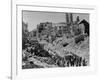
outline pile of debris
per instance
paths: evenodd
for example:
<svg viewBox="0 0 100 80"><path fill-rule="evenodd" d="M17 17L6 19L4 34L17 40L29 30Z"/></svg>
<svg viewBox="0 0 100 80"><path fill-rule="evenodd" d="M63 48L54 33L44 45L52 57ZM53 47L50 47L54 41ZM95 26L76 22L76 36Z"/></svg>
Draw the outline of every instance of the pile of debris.
<svg viewBox="0 0 100 80"><path fill-rule="evenodd" d="M89 50L89 46L88 43L89 45L88 41L89 43L88 37L84 37L84 39L83 41L83 36L81 39L80 37L81 36L69 39L65 38L64 40L64 38L60 38L56 40L51 44L52 43L47 43L46 41L42 42L42 41L40 42L36 41L38 42L32 41L34 42L29 43L27 48L23 50L23 59L22 57L23 61L22 59L23 63L22 67L23 69L30 68L42 68L49 67L47 68L51 67L49 68L54 67L64 67L77 66L75 67L80 66L85 66L89 65L89 53L88 55ZM78 40L79 37L79 41Z"/></svg>

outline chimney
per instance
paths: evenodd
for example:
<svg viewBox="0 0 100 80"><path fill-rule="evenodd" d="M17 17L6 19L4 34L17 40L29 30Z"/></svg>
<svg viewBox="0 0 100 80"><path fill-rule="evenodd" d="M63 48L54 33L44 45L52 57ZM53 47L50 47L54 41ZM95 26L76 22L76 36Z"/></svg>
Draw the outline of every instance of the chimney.
<svg viewBox="0 0 100 80"><path fill-rule="evenodd" d="M69 24L69 16L67 12L66 15L66 23Z"/></svg>
<svg viewBox="0 0 100 80"><path fill-rule="evenodd" d="M72 13L68 13L70 14L70 23L73 23L73 14Z"/></svg>
<svg viewBox="0 0 100 80"><path fill-rule="evenodd" d="M73 14L71 13L66 13L66 23L69 24L73 23Z"/></svg>

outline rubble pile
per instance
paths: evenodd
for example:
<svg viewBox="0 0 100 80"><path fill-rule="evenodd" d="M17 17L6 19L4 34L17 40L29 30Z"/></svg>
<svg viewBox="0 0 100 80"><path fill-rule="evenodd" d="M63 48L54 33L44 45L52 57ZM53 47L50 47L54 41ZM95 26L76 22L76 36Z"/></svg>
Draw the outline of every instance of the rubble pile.
<svg viewBox="0 0 100 80"><path fill-rule="evenodd" d="M26 47L23 47L22 54L22 67L23 69L34 68L42 68L49 67L47 68L56 67L68 67L77 66L75 67L81 66L85 66L89 65L89 37L87 33L85 33L83 34L82 32L78 33L77 31L77 35L75 32L74 34L70 32L68 34L68 31L62 31L65 30L61 28L55 31L56 28L51 26L50 25L48 30L48 27L49 23L44 23L39 25L38 26L37 30L34 31L36 32L31 32L27 38L27 36L22 40L26 39L25 40L24 46ZM76 26L76 25L77 24L73 24L73 25L70 26ZM49 24L52 25L52 23ZM76 29L81 29L79 28ZM45 24L45 27L44 25ZM78 27L78 24L77 26ZM75 30L75 27L74 28Z"/></svg>

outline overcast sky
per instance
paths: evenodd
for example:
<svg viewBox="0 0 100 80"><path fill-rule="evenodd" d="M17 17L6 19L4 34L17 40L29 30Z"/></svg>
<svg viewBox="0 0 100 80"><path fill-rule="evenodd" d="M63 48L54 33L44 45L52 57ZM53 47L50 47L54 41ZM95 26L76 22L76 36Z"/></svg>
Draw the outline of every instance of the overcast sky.
<svg viewBox="0 0 100 80"><path fill-rule="evenodd" d="M42 22L48 22L57 23L62 22L66 22L66 18L65 13L61 13L51 12L41 12L27 11L23 11L23 21L26 23L28 23L28 30L31 31L38 26L36 25ZM77 16L79 16L80 20L85 19L89 22L89 15L87 14L75 14L77 13L73 14L73 21L75 21Z"/></svg>

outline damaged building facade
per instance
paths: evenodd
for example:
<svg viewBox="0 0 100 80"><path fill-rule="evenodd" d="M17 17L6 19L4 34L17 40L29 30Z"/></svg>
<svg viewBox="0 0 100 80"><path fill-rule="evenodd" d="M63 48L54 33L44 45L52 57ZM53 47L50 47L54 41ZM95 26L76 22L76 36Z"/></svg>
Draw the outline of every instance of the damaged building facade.
<svg viewBox="0 0 100 80"><path fill-rule="evenodd" d="M77 36L75 35L86 34L84 33L90 29L85 28L90 26L86 25L83 25L87 22L85 21L81 21L79 20L79 16L77 16L76 21L73 21L73 14L71 13L66 13L66 22L57 23L47 22L41 23L37 25L37 29L30 32L30 36L32 37L36 37L35 36L38 38L44 38L42 37L46 38L47 37L48 38L52 36L54 37L57 36L59 37L65 35L66 37Z"/></svg>

